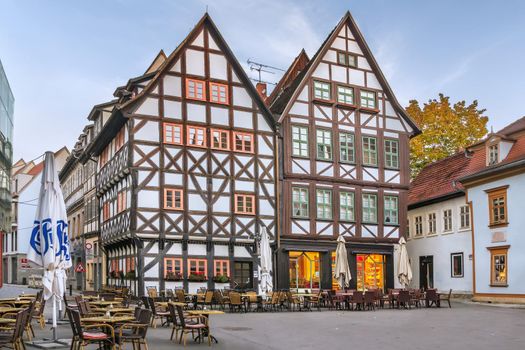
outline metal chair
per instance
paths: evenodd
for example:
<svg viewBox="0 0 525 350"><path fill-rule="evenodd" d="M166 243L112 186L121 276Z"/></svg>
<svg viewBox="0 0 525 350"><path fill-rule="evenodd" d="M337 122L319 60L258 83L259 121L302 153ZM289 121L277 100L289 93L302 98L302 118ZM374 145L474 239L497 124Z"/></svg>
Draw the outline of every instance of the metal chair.
<svg viewBox="0 0 525 350"><path fill-rule="evenodd" d="M149 322L152 316L151 310L141 309L138 317L137 322L125 323L120 327L118 332L115 337L116 344L117 344L119 349L122 349L125 343L132 343L134 350L137 346L140 350L141 345L148 349L146 338L147 330L148 332Z"/></svg>
<svg viewBox="0 0 525 350"><path fill-rule="evenodd" d="M115 344L115 339L114 328L108 324L104 324L82 325L80 314L79 312L68 307L66 311L70 320L71 326L73 330L73 342L70 349L78 348L83 349L85 345L96 343L98 344L99 348L104 345L114 348ZM105 332L101 331L105 329Z"/></svg>

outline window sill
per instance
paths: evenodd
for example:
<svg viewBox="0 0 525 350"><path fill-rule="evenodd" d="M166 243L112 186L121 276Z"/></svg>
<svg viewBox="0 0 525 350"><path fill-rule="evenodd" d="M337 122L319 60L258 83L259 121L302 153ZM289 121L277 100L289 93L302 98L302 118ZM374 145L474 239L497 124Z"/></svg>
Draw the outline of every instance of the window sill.
<svg viewBox="0 0 525 350"><path fill-rule="evenodd" d="M433 237L438 236L438 234L434 232L435 233L427 233L426 236L429 237Z"/></svg>
<svg viewBox="0 0 525 350"><path fill-rule="evenodd" d="M489 286L491 287L504 288L508 287L508 284L490 284Z"/></svg>
<svg viewBox="0 0 525 350"><path fill-rule="evenodd" d="M451 278L464 278L464 275L460 275L462 276L451 276Z"/></svg>
<svg viewBox="0 0 525 350"><path fill-rule="evenodd" d="M332 159L322 159L316 158L316 161L331 163L334 163L334 160Z"/></svg>
<svg viewBox="0 0 525 350"><path fill-rule="evenodd" d="M460 228L458 231L458 233L462 233L465 232L470 231L470 227L466 227L464 228Z"/></svg>
<svg viewBox="0 0 525 350"><path fill-rule="evenodd" d="M308 217L292 216L292 219L303 220L310 220L310 218Z"/></svg>
<svg viewBox="0 0 525 350"><path fill-rule="evenodd" d="M491 228L497 228L504 227L508 226L508 222L502 222L504 223L499 223L489 224L488 227Z"/></svg>
<svg viewBox="0 0 525 350"><path fill-rule="evenodd" d="M455 232L451 230L447 231L443 231L442 234L443 235L453 234Z"/></svg>
<svg viewBox="0 0 525 350"><path fill-rule="evenodd" d="M384 168L385 170L398 171L400 170L399 167L389 167L385 166Z"/></svg>
<svg viewBox="0 0 525 350"><path fill-rule="evenodd" d="M310 157L309 156L293 155L292 153L292 158L296 158L301 159L310 160Z"/></svg>
<svg viewBox="0 0 525 350"><path fill-rule="evenodd" d="M363 220L362 224L365 225L378 225L378 223L376 222L364 222Z"/></svg>
<svg viewBox="0 0 525 350"><path fill-rule="evenodd" d="M333 218L316 218L317 221L326 222L333 222Z"/></svg>
<svg viewBox="0 0 525 350"><path fill-rule="evenodd" d="M383 224L384 226L393 227L398 227L401 226L397 223L392 223L384 222Z"/></svg>
<svg viewBox="0 0 525 350"><path fill-rule="evenodd" d="M417 235L419 236L414 236L413 239L420 239L426 237L423 235Z"/></svg>
<svg viewBox="0 0 525 350"><path fill-rule="evenodd" d="M318 98L314 98L312 101L313 103L320 104L328 105L332 105L336 102L333 100L326 100Z"/></svg>
<svg viewBox="0 0 525 350"><path fill-rule="evenodd" d="M371 165L365 164L363 163L362 165L363 167L376 168L378 169L380 167L377 165Z"/></svg>
<svg viewBox="0 0 525 350"><path fill-rule="evenodd" d="M360 111L367 112L375 114L379 113L379 109L376 109L364 107L360 107L359 109Z"/></svg>
<svg viewBox="0 0 525 350"><path fill-rule="evenodd" d="M348 104L340 102L336 102L335 105L336 107L345 109L349 109L354 110L358 108L358 106L354 104Z"/></svg>

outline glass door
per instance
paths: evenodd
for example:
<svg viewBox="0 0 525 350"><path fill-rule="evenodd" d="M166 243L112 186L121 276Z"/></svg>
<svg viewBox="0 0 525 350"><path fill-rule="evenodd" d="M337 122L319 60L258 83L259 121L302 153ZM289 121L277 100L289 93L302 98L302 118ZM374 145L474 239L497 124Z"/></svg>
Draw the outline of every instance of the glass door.
<svg viewBox="0 0 525 350"><path fill-rule="evenodd" d="M290 289L306 289L319 288L320 284L320 256L318 252L299 252L293 251L289 253L290 258L289 262L290 270Z"/></svg>

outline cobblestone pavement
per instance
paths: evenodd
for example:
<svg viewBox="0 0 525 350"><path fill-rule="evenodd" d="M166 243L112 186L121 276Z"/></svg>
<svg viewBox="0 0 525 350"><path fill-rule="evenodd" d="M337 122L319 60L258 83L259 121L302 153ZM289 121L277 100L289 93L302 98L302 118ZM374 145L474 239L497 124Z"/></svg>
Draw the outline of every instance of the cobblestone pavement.
<svg viewBox="0 0 525 350"><path fill-rule="evenodd" d="M404 350L419 349L489 349L522 350L525 342L525 309L495 307L454 302L452 308L428 309L360 311L282 312L212 315L211 320L212 333L219 339L219 344L213 344L211 348L232 350L261 349L379 349L383 348ZM171 350L182 346L168 340L172 329L165 327L150 329L147 337L150 349L159 350ZM70 337L70 325L61 325L58 332L60 338ZM37 329L37 338L52 336L48 324L45 330ZM208 348L207 344L197 344L189 339L187 348ZM0 290L1 297L17 295L9 294L5 287ZM19 293L18 287L8 291Z"/></svg>

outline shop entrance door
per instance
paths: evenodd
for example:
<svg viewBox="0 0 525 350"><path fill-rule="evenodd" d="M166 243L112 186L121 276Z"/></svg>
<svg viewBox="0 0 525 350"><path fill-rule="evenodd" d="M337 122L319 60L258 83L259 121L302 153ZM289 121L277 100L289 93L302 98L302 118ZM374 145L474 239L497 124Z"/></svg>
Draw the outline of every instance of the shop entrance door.
<svg viewBox="0 0 525 350"><path fill-rule="evenodd" d="M420 288L425 289L433 288L433 256L420 256L419 261L420 259Z"/></svg>

